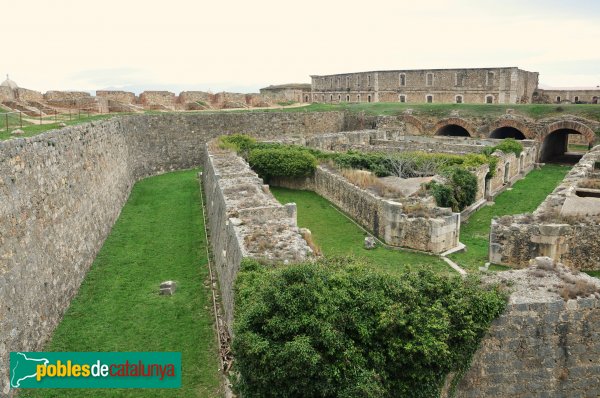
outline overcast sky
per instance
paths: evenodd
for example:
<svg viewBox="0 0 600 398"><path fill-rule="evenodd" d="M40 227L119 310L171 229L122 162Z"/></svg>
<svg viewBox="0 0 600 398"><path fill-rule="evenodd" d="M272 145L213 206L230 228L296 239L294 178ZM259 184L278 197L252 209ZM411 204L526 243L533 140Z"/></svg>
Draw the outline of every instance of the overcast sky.
<svg viewBox="0 0 600 398"><path fill-rule="evenodd" d="M105 0L92 2L79 0L30 0L25 1L3 1L0 7L1 22L0 73L8 73L20 86L41 91L50 90L120 88L138 91L145 89L169 89L177 92L186 89L251 92L268 85L292 82L310 82L309 75L373 70L466 67L515 66L540 73L540 84L553 87L600 86L600 0L486 0L454 1L372 0L361 2L330 0L305 0L301 2L276 0Z"/></svg>

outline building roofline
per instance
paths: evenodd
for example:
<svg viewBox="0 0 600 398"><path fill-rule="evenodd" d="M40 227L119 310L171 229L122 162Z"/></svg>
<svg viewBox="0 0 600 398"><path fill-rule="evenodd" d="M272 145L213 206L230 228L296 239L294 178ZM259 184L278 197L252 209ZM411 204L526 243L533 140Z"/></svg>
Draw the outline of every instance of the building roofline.
<svg viewBox="0 0 600 398"><path fill-rule="evenodd" d="M383 70L374 70L370 71L350 72L340 73L321 75L310 75L311 78L316 77L322 77L344 75L350 75L362 73L371 73L394 72L403 72L426 71L441 71L464 70L481 70L504 69L515 69L527 72L534 73L540 73L536 72L527 71L516 66L502 67L495 66L497 67L488 67L466 68L445 68L423 69L405 69Z"/></svg>

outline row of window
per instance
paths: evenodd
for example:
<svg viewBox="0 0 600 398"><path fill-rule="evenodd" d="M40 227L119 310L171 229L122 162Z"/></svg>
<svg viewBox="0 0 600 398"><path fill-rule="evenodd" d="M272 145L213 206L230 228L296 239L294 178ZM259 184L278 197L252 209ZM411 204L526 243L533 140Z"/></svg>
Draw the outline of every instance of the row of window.
<svg viewBox="0 0 600 398"><path fill-rule="evenodd" d="M425 96L426 103L434 103L434 97L431 93ZM485 98L485 103L491 104L494 103L494 99L493 95L487 95ZM463 103L464 99L462 95L455 95L455 103ZM399 102L403 103L407 102L407 96L403 94L399 94ZM345 95L345 102L350 102L351 95ZM360 94L356 95L356 102L361 102L361 95ZM371 95L367 95L367 102L373 101ZM337 101L340 102L342 101L342 95L337 95ZM323 94L321 97L322 102L325 102L326 96ZM330 95L329 101L332 102L334 101L334 96ZM314 95L314 101L318 101L318 95ZM306 96L304 101L308 102L310 97Z"/></svg>
<svg viewBox="0 0 600 398"><path fill-rule="evenodd" d="M455 72L455 86L464 86L466 74L465 72ZM434 86L434 72L428 72L425 76L425 86ZM495 76L495 72L489 71L486 74L485 85L493 85ZM407 77L405 73L399 73L399 86L407 86ZM342 80L341 76L336 78L336 88L341 88ZM350 88L350 76L345 76L345 82L346 88ZM361 75L356 75L356 83L359 88L361 84ZM334 77L329 78L329 85L332 90L334 87ZM371 75L367 75L367 87L371 87ZM322 83L325 84L326 78L322 78Z"/></svg>

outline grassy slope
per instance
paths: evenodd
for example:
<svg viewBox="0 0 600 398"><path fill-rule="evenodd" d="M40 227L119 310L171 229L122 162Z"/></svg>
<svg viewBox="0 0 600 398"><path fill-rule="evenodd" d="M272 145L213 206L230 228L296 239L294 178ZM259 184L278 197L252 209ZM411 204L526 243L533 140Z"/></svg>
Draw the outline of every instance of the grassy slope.
<svg viewBox="0 0 600 398"><path fill-rule="evenodd" d="M512 190L508 190L499 195L495 200L495 204L484 208L473 214L467 222L461 226L461 242L467 245L467 252L457 253L450 256L456 263L469 270L478 270L478 266L483 266L488 260L489 236L492 217L513 214L519 214L533 211L562 180L570 168L565 166L547 164L542 169L532 171L523 179L515 183Z"/></svg>
<svg viewBox="0 0 600 398"><path fill-rule="evenodd" d="M315 103L305 107L287 108L282 111L291 112L330 111L346 110L356 112L362 112L373 115L397 115L408 109L412 109L415 116L423 116L448 117L452 110L458 110L461 116L498 117L505 114L507 109L514 109L516 113L536 119L569 114L577 115L594 120L600 120L600 105L575 104L571 105L567 104L562 105L548 104L511 104L507 105L487 104L434 104L412 103L391 103L380 102L376 103L349 103L333 104ZM263 111L276 112L281 110L261 110Z"/></svg>
<svg viewBox="0 0 600 398"><path fill-rule="evenodd" d="M374 250L367 250L363 248L365 234L362 230L331 206L330 202L313 192L271 187L274 196L282 203L296 202L298 210L298 224L311 230L315 242L321 249L325 255L352 255L365 258L368 262L390 272L397 272L408 268L431 267L438 272L451 273L455 272L447 264L437 257L424 254L405 251L388 250L382 247L378 247Z"/></svg>
<svg viewBox="0 0 600 398"><path fill-rule="evenodd" d="M182 389L174 390L25 390L20 397L217 397L219 388L218 365L209 291L203 286L208 274L198 184L195 171L183 171L146 179L136 184L128 201L65 316L55 332L47 350L58 351L182 351ZM178 281L178 288L174 296L158 296L158 285L165 280Z"/></svg>
<svg viewBox="0 0 600 398"><path fill-rule="evenodd" d="M112 114L90 115L89 117L82 114L81 118L78 118L78 115L73 115L73 120L68 120L68 114L66 119L60 120L56 123L44 124L31 124L24 122L23 130L25 134L17 137L27 137L34 136L53 129L59 129L58 123L63 122L67 125L73 125L111 118L125 114ZM7 133L3 116L0 112L0 141L9 139L16 138L9 133L13 130L19 128L19 121L18 116L13 117L12 122L9 118L9 130Z"/></svg>

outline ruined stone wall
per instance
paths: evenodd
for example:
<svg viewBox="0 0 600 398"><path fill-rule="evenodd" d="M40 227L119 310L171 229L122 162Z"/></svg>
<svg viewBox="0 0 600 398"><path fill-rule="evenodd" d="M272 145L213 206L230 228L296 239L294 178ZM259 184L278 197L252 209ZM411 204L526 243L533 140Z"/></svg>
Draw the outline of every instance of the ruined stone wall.
<svg viewBox="0 0 600 398"><path fill-rule="evenodd" d="M99 97L104 98L110 101L114 101L119 102L125 104L134 104L136 101L136 97L134 93L130 92L114 90L96 90L96 96Z"/></svg>
<svg viewBox="0 0 600 398"><path fill-rule="evenodd" d="M145 91L140 94L139 98L140 104L149 109L165 109L174 110L177 99L176 95L174 93L166 91Z"/></svg>
<svg viewBox="0 0 600 398"><path fill-rule="evenodd" d="M321 114L304 115L299 113L136 115L55 130L33 137L0 142L0 395L8 395L8 351L40 350L66 310L81 281L103 243L127 198L133 183L143 177L202 165L204 144L211 138L222 134L243 133L266 137L286 135L301 136L343 128L343 113L328 112Z"/></svg>
<svg viewBox="0 0 600 398"><path fill-rule="evenodd" d="M598 375L600 368L600 341L599 337L600 319L600 304L599 295L583 295L565 302L559 295L548 291L565 282L551 272L530 269L498 273L498 279L514 281L517 291L512 294L507 308L503 314L493 322L474 357L470 369L458 384L455 397L462 398L496 397L517 398L542 397L595 397L600 395L600 379ZM569 275L570 279L598 287L598 280L583 274Z"/></svg>
<svg viewBox="0 0 600 398"><path fill-rule="evenodd" d="M527 266L529 260L538 256L547 256L574 268L586 270L600 270L600 245L596 237L600 234L600 224L596 222L600 209L600 199L594 196L584 197L578 195L583 181L590 177L597 178L597 173L594 169L595 162L600 161L600 147L596 147L582 158L582 159L567 175L563 181L532 214L506 216L492 220L490 239L490 262L517 267ZM588 190L593 193L598 190Z"/></svg>
<svg viewBox="0 0 600 398"><path fill-rule="evenodd" d="M403 135L400 131L387 129L388 130L368 130L323 134L307 138L304 143L306 146L327 151L344 151L353 150L366 152L393 153L418 151L430 153L442 153L460 155L473 153L478 154L487 146L495 146L502 140L490 139L473 139L468 137L418 136ZM519 178L533 169L536 160L538 145L534 140L522 140L523 152L518 159L514 153L505 154L498 150L493 154L498 160L494 176L487 180L481 170L475 171L478 181L478 192L476 200L487 198L492 198Z"/></svg>
<svg viewBox="0 0 600 398"><path fill-rule="evenodd" d="M72 101L78 99L87 98L91 97L90 93L86 92L76 91L49 91L44 94L44 99L47 101Z"/></svg>
<svg viewBox="0 0 600 398"><path fill-rule="evenodd" d="M199 101L204 103L208 105L211 103L213 95L211 93L199 91L182 91L179 96L179 102L183 104L194 103Z"/></svg>
<svg viewBox="0 0 600 398"><path fill-rule="evenodd" d="M452 213L447 209L434 208L430 210L434 213L431 217L415 217L405 210L408 200L404 204L393 200L387 200L354 185L341 176L319 166L315 172L314 176L301 179L272 179L270 184L296 189L304 189L311 190L326 198L348 214L360 224L390 245L404 247L436 253L440 253L457 246L460 226L460 214Z"/></svg>
<svg viewBox="0 0 600 398"><path fill-rule="evenodd" d="M296 204L281 205L273 196L260 178L252 171L247 163L233 152L220 150L216 146L209 143L206 147L204 167L202 179L206 197L206 207L216 272L218 274L226 325L232 334L234 306L234 284L241 261L245 256L271 262L299 262L304 261L311 256L312 251L300 234L296 219Z"/></svg>
<svg viewBox="0 0 600 398"><path fill-rule="evenodd" d="M43 94L37 91L21 88L17 88L16 92L17 94L17 98L21 101L34 101L39 102L44 100L44 98Z"/></svg>

